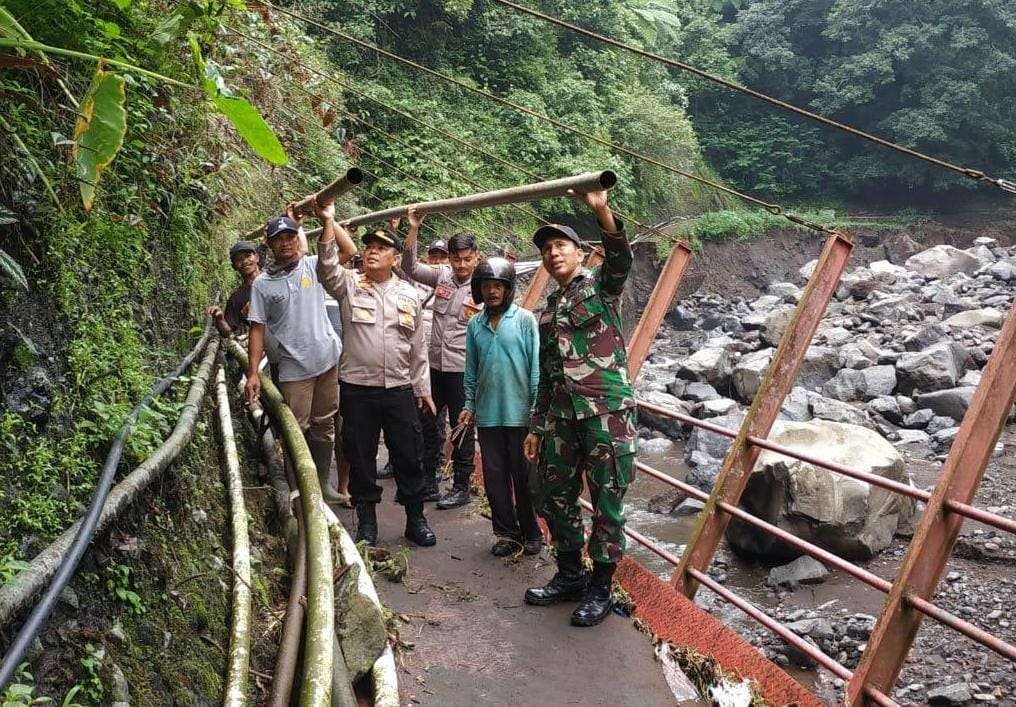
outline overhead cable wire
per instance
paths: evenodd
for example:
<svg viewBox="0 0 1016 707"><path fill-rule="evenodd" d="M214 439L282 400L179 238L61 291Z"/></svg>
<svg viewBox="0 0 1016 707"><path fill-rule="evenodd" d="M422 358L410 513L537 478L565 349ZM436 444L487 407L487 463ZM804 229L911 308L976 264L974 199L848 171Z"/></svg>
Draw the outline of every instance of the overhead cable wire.
<svg viewBox="0 0 1016 707"><path fill-rule="evenodd" d="M359 97L372 102L391 112L401 116L434 132L470 150L483 155L528 177L540 181L547 181L547 177L539 174L517 163L500 156L475 143L465 140L446 130L378 99L357 89L349 83L311 67L288 55L284 52L268 45L228 24L224 23L225 28L258 46L281 57L294 62L314 74L330 82ZM613 208L614 212L626 221L643 230L670 240L672 236L666 233L656 226L645 224L632 215L618 208Z"/></svg>
<svg viewBox="0 0 1016 707"><path fill-rule="evenodd" d="M615 143L559 120L435 70L341 31L304 15L278 6L266 0L254 0L259 4L269 7L283 14L316 27L358 46L405 65L508 107L516 111L547 122L561 129L670 172L738 198L801 226L828 234L839 234L837 230L824 225L815 223L795 214L786 211L781 205L772 203L717 182L691 173L663 162L652 157Z"/></svg>
<svg viewBox="0 0 1016 707"><path fill-rule="evenodd" d="M1016 194L1016 181L988 176L984 171L958 165L904 146L873 134L800 107L686 63L634 46L595 32L553 16L508 0L492 0L502 5L602 43L686 72L706 80L751 97L773 106L859 138L972 179L990 184L1008 193Z"/></svg>

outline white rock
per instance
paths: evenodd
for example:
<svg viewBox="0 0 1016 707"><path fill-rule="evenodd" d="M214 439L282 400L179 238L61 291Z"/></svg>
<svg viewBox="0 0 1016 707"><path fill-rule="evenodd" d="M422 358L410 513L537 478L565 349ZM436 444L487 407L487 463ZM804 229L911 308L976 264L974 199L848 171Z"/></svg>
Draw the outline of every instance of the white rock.
<svg viewBox="0 0 1016 707"><path fill-rule="evenodd" d="M957 313L946 319L944 324L954 329L968 329L977 326L985 326L995 328L1001 328L1004 318L1003 313L996 309L992 308L980 308Z"/></svg>
<svg viewBox="0 0 1016 707"><path fill-rule="evenodd" d="M901 521L908 520L913 511L913 500L856 480L773 452L763 452L758 459L740 504L749 512L801 538L849 558L868 558L888 547ZM778 422L770 436L771 440L799 452L809 454L859 470L903 482L907 481L905 465L900 453L877 433L859 426L812 420L807 423ZM788 549L765 532L743 523L732 521L726 536L733 546L749 554L775 558L786 556Z"/></svg>
<svg viewBox="0 0 1016 707"><path fill-rule="evenodd" d="M818 258L810 261L800 268L798 272L802 280L808 281L813 274L818 264Z"/></svg>
<svg viewBox="0 0 1016 707"><path fill-rule="evenodd" d="M723 348L703 348L696 352L682 363L677 373L678 376L687 380L708 382L714 385L723 385L729 378L732 371L732 364L728 351Z"/></svg>
<svg viewBox="0 0 1016 707"><path fill-rule="evenodd" d="M765 372L771 362L775 349L771 348L767 348L744 355L733 368L733 384L738 394L742 400L750 402L754 397L758 390Z"/></svg>
<svg viewBox="0 0 1016 707"><path fill-rule="evenodd" d="M906 268L924 277L942 279L959 272L972 273L982 266L982 262L976 257L949 245L939 245L909 257L905 263Z"/></svg>

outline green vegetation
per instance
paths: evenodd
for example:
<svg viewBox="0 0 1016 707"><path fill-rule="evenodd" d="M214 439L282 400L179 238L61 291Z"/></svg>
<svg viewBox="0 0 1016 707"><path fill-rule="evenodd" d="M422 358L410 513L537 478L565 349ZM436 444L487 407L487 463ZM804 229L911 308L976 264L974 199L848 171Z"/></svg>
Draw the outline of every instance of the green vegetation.
<svg viewBox="0 0 1016 707"><path fill-rule="evenodd" d="M723 29L729 52L737 62L737 78L746 85L913 148L1011 178L1016 168L1016 117L1011 110L1016 100L1016 10L1012 3L995 0L932 0L916 3L905 0L885 0L874 5L866 0L750 0L725 7ZM818 202L820 197L873 196L883 201L939 198L933 192L976 188L974 182L824 128L727 91L703 86L695 93L693 119L707 157L729 182L776 197L788 196Z"/></svg>

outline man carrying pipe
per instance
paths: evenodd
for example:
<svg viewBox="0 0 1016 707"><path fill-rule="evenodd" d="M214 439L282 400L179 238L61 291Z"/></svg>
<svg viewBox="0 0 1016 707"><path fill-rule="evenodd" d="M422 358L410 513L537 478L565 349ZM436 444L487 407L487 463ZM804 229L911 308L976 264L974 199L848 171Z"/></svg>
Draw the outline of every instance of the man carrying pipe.
<svg viewBox="0 0 1016 707"><path fill-rule="evenodd" d="M271 332L275 346L280 391L304 432L317 472L324 500L330 504L341 504L346 499L330 485L330 472L334 446L334 418L338 410L338 369L340 342L327 316L324 292L319 285L316 269L318 256L307 256L300 237L301 223L289 215L272 218L265 227L266 240L274 256L274 264L252 283L249 314L248 367L245 394L249 402L254 403L260 395L259 365L265 349L266 330ZM326 233L335 230L333 202L323 206L315 206ZM356 251L351 244L342 254L347 261Z"/></svg>
<svg viewBox="0 0 1016 707"><path fill-rule="evenodd" d="M600 623L611 610L611 580L625 548L623 498L632 479L637 448L636 405L627 372L627 360L620 313L620 298L634 258L623 228L609 209L606 190L582 195L598 220L605 257L603 264L591 270L583 267L582 241L571 227L547 224L536 231L533 238L545 267L560 287L548 297L546 308L540 318L540 380L524 448L527 459L539 462L534 484L542 516L547 520L557 552L558 571L547 585L526 590L525 603L542 606L569 600L581 600L570 619L574 626L591 626ZM584 476L594 509L588 553L594 564L591 578L582 565L581 554L585 541L579 500Z"/></svg>
<svg viewBox="0 0 1016 707"><path fill-rule="evenodd" d="M382 429L391 459L397 488L396 501L405 506L406 516L405 537L419 546L433 546L437 541L423 513L424 479L421 462L423 442L417 410L434 415L422 325L422 307L415 287L395 276L392 270L403 248L402 239L393 230L377 230L364 234L363 274L341 267L340 254L355 248L350 233L343 227L324 230L319 241L318 275L326 291L339 303L344 342L339 369L343 448L350 465L349 490L358 520L356 539L372 546L378 541L376 510L384 489L377 483L376 457Z"/></svg>
<svg viewBox="0 0 1016 707"><path fill-rule="evenodd" d="M436 408L435 419L447 409L449 420L458 420L465 405L464 377L467 324L471 316L479 310L472 296L471 279L479 258L475 237L470 234L457 234L448 239L449 264L436 266L420 262L417 258L417 241L420 228L426 215L412 205L407 212L410 225L402 261L403 270L411 278L434 289L432 329L429 348L430 378ZM470 481L473 473L475 448L474 431L470 426L455 441L452 453L454 478L451 490L437 501L438 509L449 509L465 505L470 499ZM424 465L429 491L436 491L440 449L443 445L443 426L435 420L439 444L429 444Z"/></svg>

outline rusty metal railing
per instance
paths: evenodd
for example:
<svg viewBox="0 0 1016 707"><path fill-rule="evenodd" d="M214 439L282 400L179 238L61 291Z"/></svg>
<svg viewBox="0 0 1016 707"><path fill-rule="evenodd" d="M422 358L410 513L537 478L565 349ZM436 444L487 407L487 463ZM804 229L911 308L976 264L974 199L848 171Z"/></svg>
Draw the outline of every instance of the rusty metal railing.
<svg viewBox="0 0 1016 707"><path fill-rule="evenodd" d="M677 568L671 582L691 599L700 584L725 599L847 683L845 704L896 704L885 694L891 691L923 617L929 617L1016 663L1016 647L930 602L965 517L1014 533L1016 521L970 505L995 444L1016 396L1016 300L997 342L936 486L932 492L802 453L767 439L783 401L792 386L808 346L843 271L852 246L851 237L837 233L829 239L751 407L739 429L735 431L652 403L640 402L640 408L735 440L709 494L638 461L635 466L641 471L705 503L693 536L680 559L631 528L625 534ZM769 450L925 503L926 508L897 578L892 582L757 517L738 507L739 500L761 450ZM706 574L730 518L746 522L825 564L841 570L889 597L858 665L853 672ZM640 330L640 339L653 338L657 325ZM653 297L646 311L659 307Z"/></svg>

